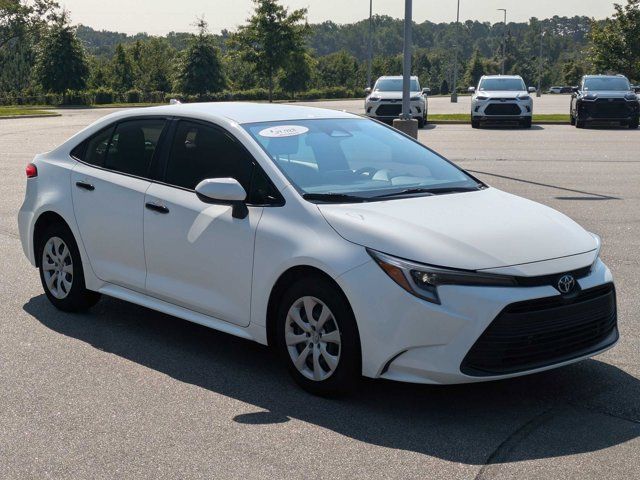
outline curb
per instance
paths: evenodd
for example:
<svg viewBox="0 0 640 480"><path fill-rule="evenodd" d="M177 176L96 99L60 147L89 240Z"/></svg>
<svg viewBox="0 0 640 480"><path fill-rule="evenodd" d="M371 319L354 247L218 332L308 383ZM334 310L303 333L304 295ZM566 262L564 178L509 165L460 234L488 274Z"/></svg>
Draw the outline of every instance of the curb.
<svg viewBox="0 0 640 480"><path fill-rule="evenodd" d="M63 115L56 113L52 114L28 115L22 115L4 116L0 116L0 120L19 119L27 119L40 118L59 117Z"/></svg>

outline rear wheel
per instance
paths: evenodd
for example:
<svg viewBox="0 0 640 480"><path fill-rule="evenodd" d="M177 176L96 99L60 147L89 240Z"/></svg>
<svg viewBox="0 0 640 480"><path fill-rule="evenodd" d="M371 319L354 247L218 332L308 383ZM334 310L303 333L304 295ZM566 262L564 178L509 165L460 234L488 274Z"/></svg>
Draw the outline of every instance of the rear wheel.
<svg viewBox="0 0 640 480"><path fill-rule="evenodd" d="M630 121L629 120L628 127L631 129L637 129L640 125L640 117L636 117L636 118Z"/></svg>
<svg viewBox="0 0 640 480"><path fill-rule="evenodd" d="M39 268L41 281L46 295L51 303L57 308L64 311L75 312L85 310L94 305L100 298L99 294L86 289L82 264L78 248L73 235L66 226L58 224L52 224L37 239L37 253L40 259Z"/></svg>
<svg viewBox="0 0 640 480"><path fill-rule="evenodd" d="M279 352L294 380L303 388L313 394L325 396L334 396L347 393L356 388L361 374L361 357L358 330L350 307L341 292L328 281L319 276L298 281L285 292L278 313L277 335Z"/></svg>
<svg viewBox="0 0 640 480"><path fill-rule="evenodd" d="M425 127L426 123L426 119L422 117L421 117L419 118L418 119L418 128L422 129L423 128Z"/></svg>

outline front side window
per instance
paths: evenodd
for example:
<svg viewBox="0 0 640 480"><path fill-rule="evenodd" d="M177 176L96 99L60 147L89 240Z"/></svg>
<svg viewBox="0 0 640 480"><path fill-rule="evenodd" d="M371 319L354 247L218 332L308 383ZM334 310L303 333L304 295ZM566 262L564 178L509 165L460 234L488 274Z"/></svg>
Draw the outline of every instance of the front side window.
<svg viewBox="0 0 640 480"><path fill-rule="evenodd" d="M381 79L377 81L373 90L386 92L387 91L403 91L403 81L401 78L393 79ZM410 84L410 90L415 92L416 91L420 91L420 87L419 83L417 79L411 79Z"/></svg>
<svg viewBox="0 0 640 480"><path fill-rule="evenodd" d="M143 177L148 177L149 168L161 135L165 125L165 121L161 119L150 119L148 120L136 120L123 122L118 124L111 140L103 166L108 169L127 174Z"/></svg>
<svg viewBox="0 0 640 480"><path fill-rule="evenodd" d="M348 195L368 199L390 196L417 189L424 190L424 194L456 190L475 190L479 188L478 182L438 155L420 144L409 139L392 129L369 120L368 119L321 119L247 124L243 126L268 154L277 166L303 195Z"/></svg>
<svg viewBox="0 0 640 480"><path fill-rule="evenodd" d="M522 79L512 78L488 78L482 80L479 86L479 90L488 91L523 91L527 89Z"/></svg>
<svg viewBox="0 0 640 480"><path fill-rule="evenodd" d="M583 91L630 91L630 85L627 79L623 77L593 77L584 79Z"/></svg>
<svg viewBox="0 0 640 480"><path fill-rule="evenodd" d="M181 121L178 125L173 143L165 177L165 181L169 184L193 190L203 179L228 177L236 179L249 193L251 184L253 165L253 160L236 141L227 133L211 126L189 121Z"/></svg>

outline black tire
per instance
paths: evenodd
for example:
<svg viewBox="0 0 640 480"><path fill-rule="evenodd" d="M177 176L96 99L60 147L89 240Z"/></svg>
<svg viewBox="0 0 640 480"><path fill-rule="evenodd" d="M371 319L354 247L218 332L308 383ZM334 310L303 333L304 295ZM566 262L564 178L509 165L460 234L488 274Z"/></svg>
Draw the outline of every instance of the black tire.
<svg viewBox="0 0 640 480"><path fill-rule="evenodd" d="M532 118L530 117L527 118L521 121L521 127L526 128L531 128L532 126Z"/></svg>
<svg viewBox="0 0 640 480"><path fill-rule="evenodd" d="M473 117L471 119L471 124L472 128L476 129L480 128L480 120Z"/></svg>
<svg viewBox="0 0 640 480"><path fill-rule="evenodd" d="M575 126L576 125L576 121L575 117L571 114L570 115L570 124L571 126Z"/></svg>
<svg viewBox="0 0 640 480"><path fill-rule="evenodd" d="M628 122L628 127L631 129L637 129L640 125L640 117L636 117L636 118Z"/></svg>
<svg viewBox="0 0 640 480"><path fill-rule="evenodd" d="M277 346L279 353L295 382L307 391L315 395L333 397L347 394L357 388L361 375L361 356L360 341L356 322L349 304L340 290L326 279L319 276L301 279L287 289L277 310ZM312 374L314 348L321 349L320 343L314 345L311 336L315 331L307 333L289 320L289 311L305 297L312 297L320 301L325 306L319 305L312 309L315 321L324 306L328 307L332 315L320 332L324 334L337 332L340 339L339 348L334 343L332 354L338 353L337 365L331 374L322 380L315 380L306 376L296 367L286 341L287 329L291 327L290 333L308 338L291 347L298 356L306 349L307 353L302 368L307 370L307 374ZM324 358L318 359L322 366L325 375L331 368ZM299 310L304 323L307 314ZM325 349L330 348L325 343ZM315 336L321 338L321 334Z"/></svg>
<svg viewBox="0 0 640 480"><path fill-rule="evenodd" d="M425 127L426 123L426 119L422 117L418 118L418 128L421 129Z"/></svg>
<svg viewBox="0 0 640 480"><path fill-rule="evenodd" d="M101 297L99 293L87 290L85 284L84 272L78 247L73 235L66 225L58 224L52 224L35 240L36 244L36 252L42 285L46 295L50 302L57 308L66 312L80 312L88 309L97 303ZM59 238L68 249L72 274L71 286L66 294L63 298L59 298L54 295L49 287L45 278L44 255L44 250L49 240L55 238ZM60 284L58 279L54 284L63 289ZM66 273L63 274L67 277Z"/></svg>
<svg viewBox="0 0 640 480"><path fill-rule="evenodd" d="M575 124L576 128L581 129L585 128L586 124L586 122L578 117L577 119L576 117Z"/></svg>

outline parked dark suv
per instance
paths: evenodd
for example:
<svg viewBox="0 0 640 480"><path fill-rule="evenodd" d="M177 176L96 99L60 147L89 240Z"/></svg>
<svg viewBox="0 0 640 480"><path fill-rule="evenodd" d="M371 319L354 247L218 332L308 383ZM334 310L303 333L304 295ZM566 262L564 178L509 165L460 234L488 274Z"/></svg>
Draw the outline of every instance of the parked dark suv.
<svg viewBox="0 0 640 480"><path fill-rule="evenodd" d="M587 75L582 78L580 86L574 88L570 109L571 124L579 128L584 128L587 122L599 121L606 122L619 122L623 125L627 125L633 129L638 128L640 115L640 102L636 91L640 90L632 87L627 78L621 75Z"/></svg>

